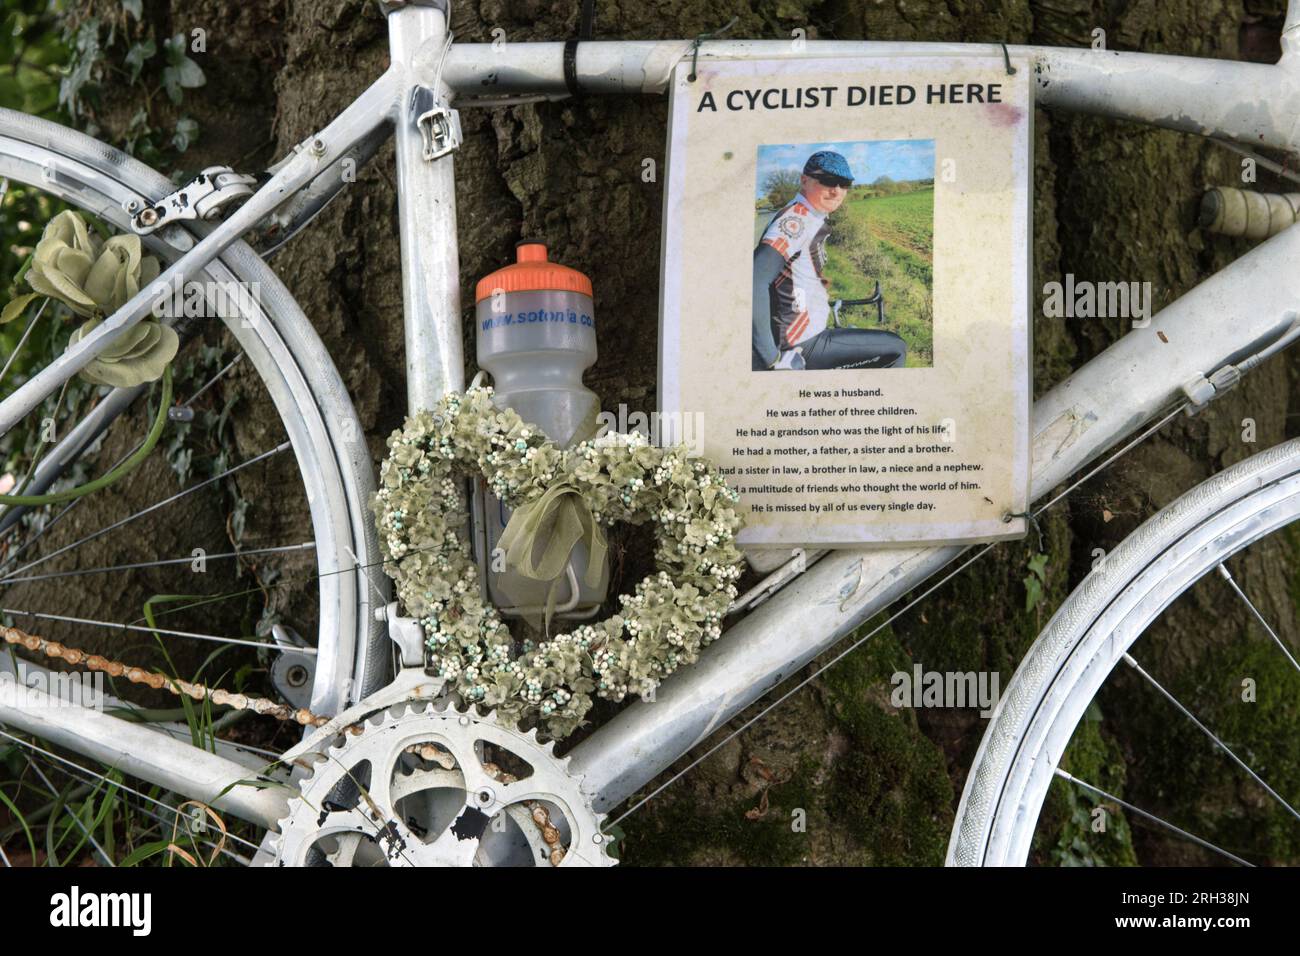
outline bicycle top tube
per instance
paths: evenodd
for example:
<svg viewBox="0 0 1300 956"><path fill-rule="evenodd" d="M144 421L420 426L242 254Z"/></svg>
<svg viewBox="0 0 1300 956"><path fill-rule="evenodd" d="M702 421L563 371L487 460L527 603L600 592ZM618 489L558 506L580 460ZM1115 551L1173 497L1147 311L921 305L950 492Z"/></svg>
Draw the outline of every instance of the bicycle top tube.
<svg viewBox="0 0 1300 956"><path fill-rule="evenodd" d="M779 59L792 61L823 57L969 56L1026 57L1032 62L1038 104L1288 150L1300 149L1300 55L1295 38L1284 39L1282 60L1273 65L1162 54L999 44L805 40L799 50L788 40L705 40L697 49L693 40L580 42L576 48L575 84L578 91L594 93L659 93L666 92L674 66L697 55L701 67L716 59ZM458 94L458 105L473 105L473 97L571 93L565 77L563 42L525 42L501 44L452 44L441 79Z"/></svg>

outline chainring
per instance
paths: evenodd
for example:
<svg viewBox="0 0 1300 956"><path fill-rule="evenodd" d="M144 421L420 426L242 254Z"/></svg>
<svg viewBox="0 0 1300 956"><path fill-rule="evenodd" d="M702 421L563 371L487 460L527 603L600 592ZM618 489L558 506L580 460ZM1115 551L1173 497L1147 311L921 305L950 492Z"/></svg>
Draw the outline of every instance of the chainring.
<svg viewBox="0 0 1300 956"><path fill-rule="evenodd" d="M554 756L554 743L540 743L535 731L521 732L471 710L461 711L446 703L415 702L396 705L367 719L358 734L346 734L319 759L275 833L268 834L258 859L274 866L614 865L617 861L605 851L612 839L601 831L602 816L596 813L580 779L568 771L568 759Z"/></svg>

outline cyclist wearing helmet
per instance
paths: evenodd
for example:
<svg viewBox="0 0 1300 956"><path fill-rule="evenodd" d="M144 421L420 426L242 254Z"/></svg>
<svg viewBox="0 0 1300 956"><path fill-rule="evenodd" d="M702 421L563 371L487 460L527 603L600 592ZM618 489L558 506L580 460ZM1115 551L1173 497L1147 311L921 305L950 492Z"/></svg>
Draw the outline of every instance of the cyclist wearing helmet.
<svg viewBox="0 0 1300 956"><path fill-rule="evenodd" d="M822 275L826 259L825 242L831 230L827 217L841 206L854 179L846 158L836 151L826 150L813 153L804 164L799 193L771 219L754 251L752 323L753 369L818 369L903 367L907 345L896 335L885 331L828 327L830 314L829 280Z"/></svg>

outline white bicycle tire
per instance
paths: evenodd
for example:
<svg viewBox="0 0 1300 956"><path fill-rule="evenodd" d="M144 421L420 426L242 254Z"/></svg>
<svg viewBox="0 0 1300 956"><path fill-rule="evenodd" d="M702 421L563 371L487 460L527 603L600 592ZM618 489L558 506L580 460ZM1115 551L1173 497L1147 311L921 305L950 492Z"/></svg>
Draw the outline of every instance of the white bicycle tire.
<svg viewBox="0 0 1300 956"><path fill-rule="evenodd" d="M378 543L368 504L374 490L374 471L362 428L341 378L320 339L291 294L255 252L243 242L236 242L204 270L204 281L256 283L258 315L235 314L223 319L262 381L288 433L309 506L317 554L320 616L312 710L330 715L381 686L389 677L387 641L373 610L386 592L384 575L362 576L379 561ZM130 221L123 204L132 199L153 203L176 188L167 178L121 151L68 128L17 112L0 109L0 175L52 194L126 232ZM157 234L143 238L149 251L169 265L185 250L171 244L205 234L211 226L187 222L182 237L172 233L166 242Z"/></svg>
<svg viewBox="0 0 1300 956"><path fill-rule="evenodd" d="M1210 478L1158 512L1125 539L1067 598L1027 653L994 710L964 787L948 847L947 864L957 866L1025 865L1041 808L1063 753L1085 711L1110 672L1144 631L1175 599L1230 556L1300 517L1300 440L1293 440L1258 454Z"/></svg>

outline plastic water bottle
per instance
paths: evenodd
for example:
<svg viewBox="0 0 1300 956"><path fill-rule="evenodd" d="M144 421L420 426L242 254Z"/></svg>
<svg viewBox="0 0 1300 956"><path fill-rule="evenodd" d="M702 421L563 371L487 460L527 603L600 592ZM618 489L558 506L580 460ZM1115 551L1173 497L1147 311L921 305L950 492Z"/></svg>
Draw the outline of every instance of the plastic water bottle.
<svg viewBox="0 0 1300 956"><path fill-rule="evenodd" d="M517 244L517 261L484 277L476 286L477 364L492 375L496 406L511 408L562 448L591 436L600 399L582 383L582 375L597 359L591 279L579 271L548 261L545 244L527 239ZM475 488L483 534L479 555L489 597L504 614L538 613L545 606L550 583L525 577L503 563L497 545L512 512L479 478ZM565 581L556 587L556 617L582 618L594 615L605 598L609 576L607 556L596 588L585 584L589 555L585 543L580 541L571 552ZM540 557L546 542L539 541L534 556Z"/></svg>

